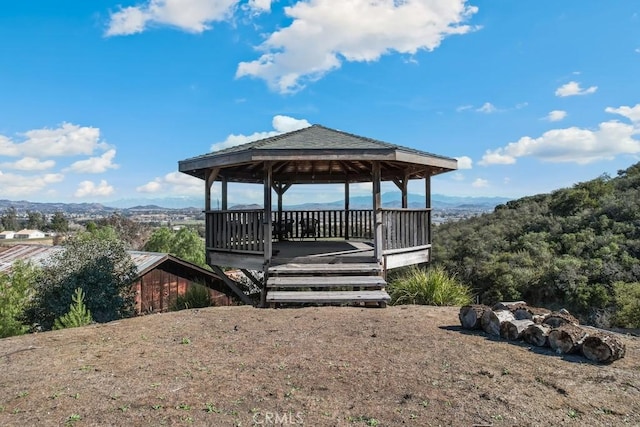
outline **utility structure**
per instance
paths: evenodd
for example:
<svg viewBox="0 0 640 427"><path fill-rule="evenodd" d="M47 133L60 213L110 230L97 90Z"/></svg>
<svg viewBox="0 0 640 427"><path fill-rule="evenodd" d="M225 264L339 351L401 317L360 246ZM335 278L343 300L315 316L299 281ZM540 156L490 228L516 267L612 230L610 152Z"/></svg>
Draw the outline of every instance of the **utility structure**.
<svg viewBox="0 0 640 427"><path fill-rule="evenodd" d="M365 302L384 306L390 298L384 289L386 273L390 269L429 262L431 258L431 176L457 170L457 160L332 129L319 125L314 126L179 161L179 171L204 180L207 263L217 272L222 274L221 266L238 268L261 289L261 306L280 303L342 303ZM342 184L344 188L344 208L329 210L283 210L283 196L292 186L301 184ZM264 194L262 207L257 209L228 209L228 183L244 183L260 185ZM371 209L349 209L350 184L372 183ZM402 193L401 206L397 208L383 208L381 198L381 182L392 181ZM424 207L408 208L408 184L410 180L423 180L425 192ZM211 208L212 184L220 182L221 207L218 211Z"/></svg>

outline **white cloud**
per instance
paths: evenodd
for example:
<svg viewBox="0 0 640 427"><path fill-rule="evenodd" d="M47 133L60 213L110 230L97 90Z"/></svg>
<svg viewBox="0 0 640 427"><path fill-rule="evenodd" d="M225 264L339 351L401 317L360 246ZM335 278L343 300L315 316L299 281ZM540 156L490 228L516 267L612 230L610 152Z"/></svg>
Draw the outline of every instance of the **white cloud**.
<svg viewBox="0 0 640 427"><path fill-rule="evenodd" d="M467 156L461 156L459 157L455 157L458 162L458 169L472 169L472 163L473 163L471 158Z"/></svg>
<svg viewBox="0 0 640 427"><path fill-rule="evenodd" d="M563 120L567 115L567 112L562 110L554 110L550 112L549 112L545 119L551 122L555 122Z"/></svg>
<svg viewBox="0 0 640 427"><path fill-rule="evenodd" d="M519 157L534 157L544 161L553 162L571 162L581 164L585 164L600 160L609 160L620 154L640 154L640 141L634 137L640 130L632 124L627 124L614 120L600 123L596 130L573 127L548 131L538 138L533 138L526 136L501 148L487 151L479 163L483 165L502 164L514 164ZM640 105L633 107L606 108L607 112L619 114L634 121L639 119Z"/></svg>
<svg viewBox="0 0 640 427"><path fill-rule="evenodd" d="M171 172L162 177L158 177L151 181L143 185L137 187L136 191L140 193L158 193L160 192L172 194L189 195L200 195L204 194L204 181L186 174L179 172Z"/></svg>
<svg viewBox="0 0 640 427"><path fill-rule="evenodd" d="M55 129L49 129L45 128L32 130L28 131L23 134L24 142L13 142L10 138L0 135L0 155L7 156L27 156L37 158L80 155L90 155L98 148L102 149L106 148L106 144L100 141L100 129L91 127L83 127L69 123L64 123Z"/></svg>
<svg viewBox="0 0 640 427"><path fill-rule="evenodd" d="M484 113L489 114L493 113L497 111L497 109L494 105L489 102L485 102L480 108L476 109L477 112L481 112Z"/></svg>
<svg viewBox="0 0 640 427"><path fill-rule="evenodd" d="M114 188L108 184L106 180L101 180L98 185L91 181L83 181L79 184L74 196L78 198L89 197L100 197L112 195L114 192Z"/></svg>
<svg viewBox="0 0 640 427"><path fill-rule="evenodd" d="M308 127L311 125L306 119L296 119L288 116L280 115L275 115L272 121L273 130L271 131L255 132L249 135L238 134L238 135L233 134L229 135L225 141L213 144L211 147L211 151L216 151L250 142L293 131Z"/></svg>
<svg viewBox="0 0 640 427"><path fill-rule="evenodd" d="M456 108L456 111L459 112L465 111L474 108L472 107L474 106L466 104L468 105L462 105Z"/></svg>
<svg viewBox="0 0 640 427"><path fill-rule="evenodd" d="M51 160L41 161L38 159L31 157L25 157L15 162L9 163L3 163L1 166L6 168L18 170L29 171L38 171L50 169L55 166L55 161Z"/></svg>
<svg viewBox="0 0 640 427"><path fill-rule="evenodd" d="M475 29L463 23L479 10L466 4L466 0L433 0L373 1L365 0L310 0L297 2L291 6L285 7L285 14L293 20L290 25L270 34L258 48L263 54L254 61L239 63L235 77L249 76L264 79L271 88L281 93L291 93L300 90L309 82L317 80L327 73L340 67L343 61L356 62L367 62L376 61L383 55L393 52L412 55L422 50L432 51L437 48L445 37L455 34L465 34Z"/></svg>
<svg viewBox="0 0 640 427"><path fill-rule="evenodd" d="M488 187L489 183L488 180L478 178L472 182L472 187L477 188L484 188Z"/></svg>
<svg viewBox="0 0 640 427"><path fill-rule="evenodd" d="M582 95L591 94L597 92L597 86L592 86L585 89L581 88L579 83L574 81L565 84L560 87L555 91L555 95L560 97L564 97Z"/></svg>
<svg viewBox="0 0 640 427"><path fill-rule="evenodd" d="M454 173L450 175L451 178L456 181L464 181L465 179L464 175L462 173L458 172L454 172Z"/></svg>
<svg viewBox="0 0 640 427"><path fill-rule="evenodd" d="M110 169L117 169L119 165L112 163L116 153L116 149L110 149L101 156L99 157L92 157L88 159L74 162L68 169L73 172L80 173L103 173Z"/></svg>
<svg viewBox="0 0 640 427"><path fill-rule="evenodd" d="M33 176L31 175L22 175L7 173L2 173L0 170L0 197L22 197L28 195L42 192L48 185L60 182L65 178L62 174L49 174Z"/></svg>
<svg viewBox="0 0 640 427"><path fill-rule="evenodd" d="M211 28L211 23L218 21L223 21L231 17L235 6L240 2L237 0L148 0L143 5L123 8L110 15L110 22L105 34L109 36L126 35L143 32L151 24L157 24L173 26L185 31L196 33L200 33ZM254 11L266 9L271 3L266 0L255 0L249 2L249 8Z"/></svg>
<svg viewBox="0 0 640 427"><path fill-rule="evenodd" d="M148 182L148 183L141 186L136 187L136 191L142 193L157 193L161 191L162 189L162 183L159 177L156 180Z"/></svg>
<svg viewBox="0 0 640 427"><path fill-rule="evenodd" d="M640 122L640 103L632 107L626 106L622 106L618 108L607 107L605 110L606 112L621 115L629 119L634 123Z"/></svg>

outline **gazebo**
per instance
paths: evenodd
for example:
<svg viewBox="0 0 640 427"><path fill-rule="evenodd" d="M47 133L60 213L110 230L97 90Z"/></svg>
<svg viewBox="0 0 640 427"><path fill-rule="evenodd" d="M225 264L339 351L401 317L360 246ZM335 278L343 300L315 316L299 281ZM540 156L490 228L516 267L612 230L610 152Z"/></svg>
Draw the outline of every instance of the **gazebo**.
<svg viewBox="0 0 640 427"><path fill-rule="evenodd" d="M389 298L384 289L386 273L389 269L430 262L431 252L431 176L457 169L457 160L352 134L318 125L179 161L179 171L204 180L207 262L215 271L222 273L221 266L239 268L262 290L261 304L290 303L337 303L361 301L384 305ZM344 209L294 211L283 209L283 194L295 184L344 184ZM228 209L228 183L248 183L262 185L264 195L262 209ZM350 209L349 202L350 183L372 183L371 209ZM393 182L402 193L401 208L382 207L381 185L385 181ZM424 207L408 208L408 184L410 180L424 180L425 196ZM221 183L221 204L219 210L212 210L211 190L214 182ZM264 272L262 279L252 272ZM274 192L277 199L274 207L272 196Z"/></svg>

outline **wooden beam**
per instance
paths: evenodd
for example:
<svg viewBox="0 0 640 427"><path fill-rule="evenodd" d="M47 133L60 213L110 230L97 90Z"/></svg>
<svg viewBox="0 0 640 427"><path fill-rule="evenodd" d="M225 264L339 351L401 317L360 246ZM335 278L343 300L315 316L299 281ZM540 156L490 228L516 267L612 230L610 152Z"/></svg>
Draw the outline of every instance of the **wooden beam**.
<svg viewBox="0 0 640 427"><path fill-rule="evenodd" d="M245 269L241 269L242 272L247 278L261 289L264 287L264 284L253 275L249 270Z"/></svg>
<svg viewBox="0 0 640 427"><path fill-rule="evenodd" d="M241 301L248 305L254 305L253 301L239 288L238 283L229 278L219 266L213 265L211 267L216 274L220 276L223 281L238 297Z"/></svg>

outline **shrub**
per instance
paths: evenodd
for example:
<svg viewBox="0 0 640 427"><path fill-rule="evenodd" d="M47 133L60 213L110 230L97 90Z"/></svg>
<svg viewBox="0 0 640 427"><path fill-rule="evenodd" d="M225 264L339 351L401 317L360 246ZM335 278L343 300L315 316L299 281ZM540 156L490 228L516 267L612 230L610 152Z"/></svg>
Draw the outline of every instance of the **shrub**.
<svg viewBox="0 0 640 427"><path fill-rule="evenodd" d="M618 326L629 328L640 328L640 282L631 283L617 282L614 286L615 304L617 308L614 318L614 322Z"/></svg>
<svg viewBox="0 0 640 427"><path fill-rule="evenodd" d="M209 289L203 285L197 284L191 284L184 295L179 295L172 307L172 310L178 310L208 307L212 305Z"/></svg>
<svg viewBox="0 0 640 427"><path fill-rule="evenodd" d="M137 270L122 241L107 239L91 239L82 237L71 239L59 253L52 255L35 285L35 293L32 303L26 312L29 321L45 330L51 329L56 318L68 312L75 290L80 287L84 292L86 305L96 322L103 323L132 315L134 307L132 284L137 276Z"/></svg>
<svg viewBox="0 0 640 427"><path fill-rule="evenodd" d="M399 305L406 304L415 304L445 306L450 305L463 305L468 304L472 301L470 288L460 283L455 277L450 275L440 266L432 267L425 269L414 266L412 266L390 282L389 288L391 299L391 304Z"/></svg>
<svg viewBox="0 0 640 427"><path fill-rule="evenodd" d="M84 326L90 324L93 320L90 312L86 307L84 303L84 294L81 288L77 288L73 297L72 298L73 303L70 306L69 312L59 318L55 319L53 327L54 330Z"/></svg>

